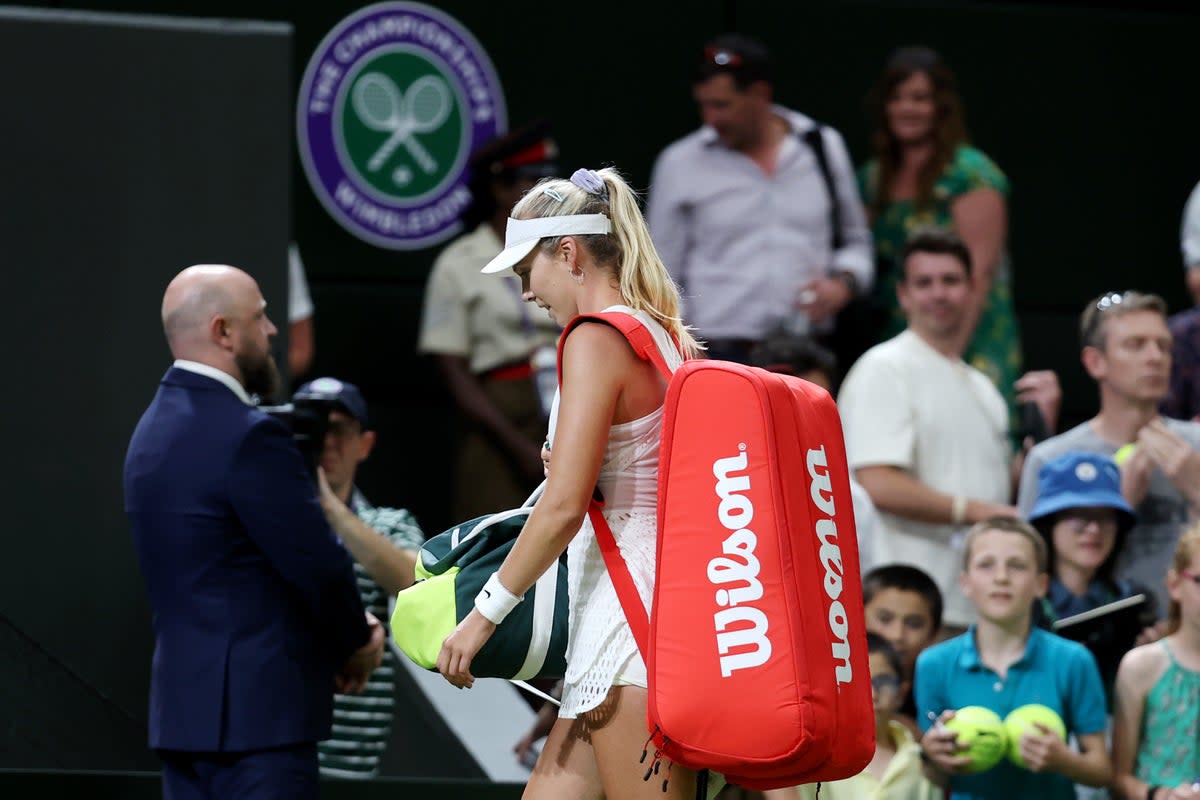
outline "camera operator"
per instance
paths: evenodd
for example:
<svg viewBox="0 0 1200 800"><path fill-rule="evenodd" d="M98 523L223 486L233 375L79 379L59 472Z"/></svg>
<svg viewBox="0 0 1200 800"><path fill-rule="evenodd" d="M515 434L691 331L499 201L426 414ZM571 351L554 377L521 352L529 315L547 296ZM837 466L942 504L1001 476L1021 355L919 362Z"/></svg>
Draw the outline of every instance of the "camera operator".
<svg viewBox="0 0 1200 800"><path fill-rule="evenodd" d="M163 795L166 800L205 798L315 800L318 796L317 742L330 734L332 690L360 691L384 653L384 631L377 617L365 613L355 584L352 561L324 520L301 456L286 426L251 404L250 393L271 396L280 380L269 346L275 331L257 283L244 271L223 265L198 265L184 270L168 284L161 307L165 335L175 360L133 434L126 457L124 477L126 511L153 612L155 642L148 721L149 743L163 760Z"/></svg>
<svg viewBox="0 0 1200 800"><path fill-rule="evenodd" d="M302 385L293 396L293 404L328 413L322 448L316 456L320 502L328 521L353 556L359 591L365 608L381 619L387 619L389 599L413 582L415 559L425 538L412 515L407 510L373 507L353 484L358 467L369 455L377 440L376 432L369 429L367 405L358 387L327 376ZM394 701L394 655L388 650L380 667L371 676L362 695L339 694L334 698L333 737L318 744L321 775L343 778L369 778L377 775L379 762L389 739Z"/></svg>

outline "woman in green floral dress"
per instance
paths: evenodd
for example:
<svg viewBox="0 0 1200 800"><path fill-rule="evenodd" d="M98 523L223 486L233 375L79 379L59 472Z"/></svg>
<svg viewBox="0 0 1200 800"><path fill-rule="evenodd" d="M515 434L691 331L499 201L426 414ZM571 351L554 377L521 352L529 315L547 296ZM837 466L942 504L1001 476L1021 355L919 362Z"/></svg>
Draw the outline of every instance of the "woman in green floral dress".
<svg viewBox="0 0 1200 800"><path fill-rule="evenodd" d="M964 360L988 374L1007 401L1015 418L1015 383L1021 370L1021 349L1006 252L1008 180L986 155L969 145L955 78L938 55L927 48L905 48L892 55L871 95L874 158L859 170L860 189L868 207L877 254L875 305L883 310L881 340L903 331L906 323L895 292L899 271L898 257L911 230L930 225L952 229L963 239L972 255L974 286L964 344Z"/></svg>

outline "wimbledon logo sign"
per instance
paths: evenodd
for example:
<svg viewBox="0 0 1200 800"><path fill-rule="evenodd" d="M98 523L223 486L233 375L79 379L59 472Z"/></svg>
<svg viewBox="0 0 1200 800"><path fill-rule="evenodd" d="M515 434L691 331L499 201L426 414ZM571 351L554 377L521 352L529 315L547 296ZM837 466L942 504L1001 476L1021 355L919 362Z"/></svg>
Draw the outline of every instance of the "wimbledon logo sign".
<svg viewBox="0 0 1200 800"><path fill-rule="evenodd" d="M470 202L465 165L470 152L507 128L502 90L486 52L463 26L447 14L420 3L388 2L364 7L338 24L317 47L306 68L297 104L297 132L300 156L312 189L327 211L353 235L378 246L401 251L437 245L460 231L459 215Z"/></svg>

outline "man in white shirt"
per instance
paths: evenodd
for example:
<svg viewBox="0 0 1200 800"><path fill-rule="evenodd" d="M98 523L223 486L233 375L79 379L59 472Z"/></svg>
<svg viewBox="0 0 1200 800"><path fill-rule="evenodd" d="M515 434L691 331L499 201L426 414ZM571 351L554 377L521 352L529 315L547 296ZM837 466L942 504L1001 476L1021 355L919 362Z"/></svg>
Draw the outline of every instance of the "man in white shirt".
<svg viewBox="0 0 1200 800"><path fill-rule="evenodd" d="M904 250L898 296L910 324L903 333L868 350L848 373L839 395L850 466L880 512L880 529L874 545L877 564L904 563L919 566L934 578L945 599L944 621L951 629L966 627L973 619L971 607L957 586L961 562L959 541L966 526L992 516L1017 516L1012 504L1013 472L1006 403L988 377L962 360L961 336L972 280L970 252L952 232L932 229L916 232ZM1018 385L1026 399L1038 400L1049 420L1056 419L1060 392L1054 373L1027 374Z"/></svg>
<svg viewBox="0 0 1200 800"><path fill-rule="evenodd" d="M697 327L712 356L746 362L753 347L776 322L797 318L827 331L834 315L856 295L869 289L873 279L871 239L848 151L838 132L794 111L773 104L772 66L767 48L749 37L726 33L705 47L694 78L693 93L705 125L667 147L657 160L651 181L647 217L656 248L683 291L688 321Z"/></svg>

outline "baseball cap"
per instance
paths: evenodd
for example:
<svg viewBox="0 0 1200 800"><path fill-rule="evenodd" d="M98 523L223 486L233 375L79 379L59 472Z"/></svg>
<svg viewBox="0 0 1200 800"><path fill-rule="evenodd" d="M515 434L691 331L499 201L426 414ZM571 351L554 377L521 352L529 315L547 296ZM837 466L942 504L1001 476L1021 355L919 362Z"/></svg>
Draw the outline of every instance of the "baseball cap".
<svg viewBox="0 0 1200 800"><path fill-rule="evenodd" d="M292 397L293 401L317 400L335 403L362 425L365 430L368 426L367 404L358 386L330 377L322 377L305 383L299 387Z"/></svg>
<svg viewBox="0 0 1200 800"><path fill-rule="evenodd" d="M470 156L469 165L474 174L484 174L494 177L520 177L539 178L555 176L558 171L558 146L550 134L551 124L545 120L537 120L529 124L496 137L484 144Z"/></svg>
<svg viewBox="0 0 1200 800"><path fill-rule="evenodd" d="M1067 509L1091 507L1111 508L1117 510L1119 530L1126 531L1136 523L1136 516L1120 489L1121 481L1119 468L1111 458L1094 453L1072 452L1058 457L1044 464L1039 473L1039 496L1029 516L1029 521L1033 522Z"/></svg>
<svg viewBox="0 0 1200 800"><path fill-rule="evenodd" d="M774 70L769 50L762 42L750 36L733 32L720 35L705 43L693 71L693 83L701 83L719 74L730 74L739 86L746 86L757 81L774 82Z"/></svg>

